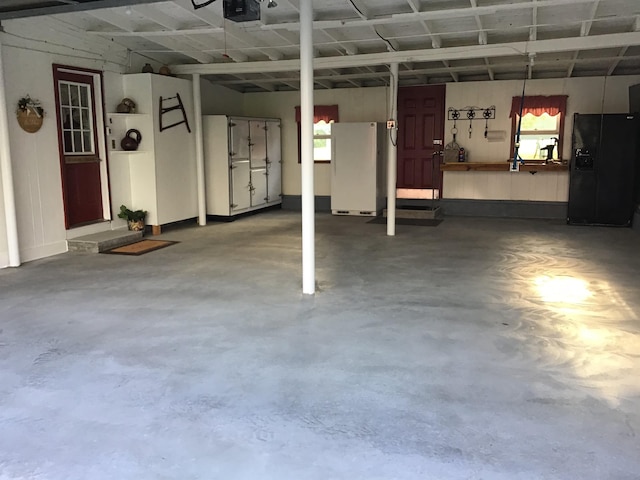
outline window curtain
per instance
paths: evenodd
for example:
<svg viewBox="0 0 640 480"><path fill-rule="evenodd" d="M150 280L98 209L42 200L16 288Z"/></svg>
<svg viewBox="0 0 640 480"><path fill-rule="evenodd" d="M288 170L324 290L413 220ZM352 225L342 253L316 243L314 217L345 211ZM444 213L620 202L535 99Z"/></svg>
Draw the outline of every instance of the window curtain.
<svg viewBox="0 0 640 480"><path fill-rule="evenodd" d="M314 124L321 121L325 121L326 123L339 121L338 105L314 105ZM298 163L301 163L301 107L296 105L295 110L295 114L297 126L298 140ZM314 163L329 163L324 161L317 161Z"/></svg>
<svg viewBox="0 0 640 480"><path fill-rule="evenodd" d="M330 121L339 122L338 105L315 105L314 108L314 123L322 121L329 123ZM301 119L301 107L296 105L295 112L296 122L300 123Z"/></svg>
<svg viewBox="0 0 640 480"><path fill-rule="evenodd" d="M530 113L536 116L541 116L544 112L551 116L554 116L561 112L563 119L566 112L567 95L557 95L555 96L525 96L522 114L523 115ZM516 96L512 98L512 103L510 117L514 117L520 114L521 96Z"/></svg>

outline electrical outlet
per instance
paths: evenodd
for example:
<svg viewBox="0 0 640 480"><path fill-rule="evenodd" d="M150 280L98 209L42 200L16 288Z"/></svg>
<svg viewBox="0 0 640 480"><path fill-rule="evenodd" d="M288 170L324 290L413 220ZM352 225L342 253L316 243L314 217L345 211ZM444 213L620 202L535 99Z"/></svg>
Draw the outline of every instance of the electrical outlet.
<svg viewBox="0 0 640 480"><path fill-rule="evenodd" d="M395 129L396 127L396 121L391 119L387 121L387 129Z"/></svg>

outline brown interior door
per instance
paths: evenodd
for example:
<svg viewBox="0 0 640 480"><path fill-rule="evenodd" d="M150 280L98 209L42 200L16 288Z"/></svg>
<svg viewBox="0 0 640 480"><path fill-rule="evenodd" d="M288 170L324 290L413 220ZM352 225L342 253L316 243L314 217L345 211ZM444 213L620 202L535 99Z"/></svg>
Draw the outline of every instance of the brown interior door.
<svg viewBox="0 0 640 480"><path fill-rule="evenodd" d="M96 109L93 76L68 72L58 68L54 68L55 89L63 193L66 227L68 228L103 220L100 162L96 129Z"/></svg>
<svg viewBox="0 0 640 480"><path fill-rule="evenodd" d="M419 189L432 188L440 190L442 182L442 174L440 170L441 157L440 153L443 148L444 125L445 85L430 86L408 87L400 88L398 92L398 124L399 130L398 147L397 188L414 188Z"/></svg>

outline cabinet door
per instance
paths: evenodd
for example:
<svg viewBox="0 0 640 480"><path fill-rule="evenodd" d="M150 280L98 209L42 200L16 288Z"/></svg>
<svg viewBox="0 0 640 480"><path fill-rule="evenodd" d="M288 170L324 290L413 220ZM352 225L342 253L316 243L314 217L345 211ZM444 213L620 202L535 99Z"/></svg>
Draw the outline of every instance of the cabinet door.
<svg viewBox="0 0 640 480"><path fill-rule="evenodd" d="M263 121L253 120L249 122L250 134L250 142L251 168L262 168L266 167L267 150L266 147L266 137L265 122Z"/></svg>
<svg viewBox="0 0 640 480"><path fill-rule="evenodd" d="M230 157L234 160L241 160L249 158L249 121L245 120L231 118L229 121L229 133Z"/></svg>
<svg viewBox="0 0 640 480"><path fill-rule="evenodd" d="M231 183L232 187L231 198L231 211L237 211L251 207L251 192L250 171L249 160L233 162L231 166Z"/></svg>
<svg viewBox="0 0 640 480"><path fill-rule="evenodd" d="M263 205L267 202L267 171L265 167L264 169L251 169L251 206L253 207Z"/></svg>
<svg viewBox="0 0 640 480"><path fill-rule="evenodd" d="M282 189L281 184L281 161L269 161L267 168L267 194L268 202L272 202L279 201L281 198Z"/></svg>
<svg viewBox="0 0 640 480"><path fill-rule="evenodd" d="M267 188L268 198L268 202L280 201L282 192L281 171L282 167L281 158L281 135L280 120L266 121L267 155L267 166L268 184Z"/></svg>
<svg viewBox="0 0 640 480"><path fill-rule="evenodd" d="M274 121L267 121L266 125L267 161L276 163L281 161L281 135L280 120Z"/></svg>

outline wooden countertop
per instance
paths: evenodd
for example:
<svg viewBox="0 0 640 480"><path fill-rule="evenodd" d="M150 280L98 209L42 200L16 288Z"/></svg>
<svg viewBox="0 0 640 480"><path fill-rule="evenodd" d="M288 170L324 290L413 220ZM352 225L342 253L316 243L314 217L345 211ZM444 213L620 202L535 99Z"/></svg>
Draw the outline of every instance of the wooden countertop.
<svg viewBox="0 0 640 480"><path fill-rule="evenodd" d="M496 162L492 163L476 162L466 162L444 163L440 165L440 171L493 171L497 172L502 171L509 171L512 161L506 162ZM568 165L559 163L543 164L542 161L528 161L520 165L520 172L555 172L568 171Z"/></svg>

